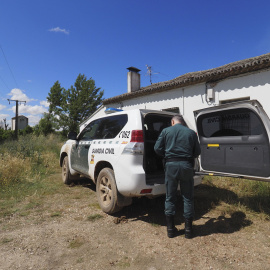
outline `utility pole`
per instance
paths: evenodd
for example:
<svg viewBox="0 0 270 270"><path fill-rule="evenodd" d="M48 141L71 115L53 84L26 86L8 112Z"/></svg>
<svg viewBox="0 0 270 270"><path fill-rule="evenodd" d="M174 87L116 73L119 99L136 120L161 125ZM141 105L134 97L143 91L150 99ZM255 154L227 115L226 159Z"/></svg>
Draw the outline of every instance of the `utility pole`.
<svg viewBox="0 0 270 270"><path fill-rule="evenodd" d="M6 99L9 101L9 105L11 101L15 101L16 103L16 111L15 118L16 116L15 121L15 137L17 140L18 136L18 106L20 101L20 105L22 103L26 103L26 101L22 101L16 100Z"/></svg>

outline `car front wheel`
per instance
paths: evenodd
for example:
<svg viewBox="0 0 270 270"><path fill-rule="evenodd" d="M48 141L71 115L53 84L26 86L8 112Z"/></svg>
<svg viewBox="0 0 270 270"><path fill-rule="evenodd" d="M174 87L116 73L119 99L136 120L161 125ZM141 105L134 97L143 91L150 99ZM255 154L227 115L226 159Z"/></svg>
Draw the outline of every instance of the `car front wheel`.
<svg viewBox="0 0 270 270"><path fill-rule="evenodd" d="M62 171L62 177L63 183L68 185L72 183L74 179L73 178L71 174L70 173L68 160L68 156L65 156L64 160L63 158Z"/></svg>

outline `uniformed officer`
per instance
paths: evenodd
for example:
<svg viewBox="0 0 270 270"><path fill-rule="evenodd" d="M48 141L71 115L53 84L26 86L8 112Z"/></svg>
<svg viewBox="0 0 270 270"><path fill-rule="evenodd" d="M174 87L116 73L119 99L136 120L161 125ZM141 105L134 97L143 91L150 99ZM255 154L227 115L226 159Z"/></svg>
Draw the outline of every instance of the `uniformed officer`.
<svg viewBox="0 0 270 270"><path fill-rule="evenodd" d="M175 207L177 199L177 191L178 185L180 182L180 188L184 206L184 211L183 215L185 219L185 238L192 238L192 224L194 213L194 181L193 177L194 173L194 159L200 155L201 151L197 136L195 132L187 127L183 118L181 115L175 115L171 120L171 127L163 129L156 142L154 148L157 154L164 157L165 161L165 179L166 189L165 212L167 224L167 229L168 237L170 238L174 237L177 231L174 224Z"/></svg>

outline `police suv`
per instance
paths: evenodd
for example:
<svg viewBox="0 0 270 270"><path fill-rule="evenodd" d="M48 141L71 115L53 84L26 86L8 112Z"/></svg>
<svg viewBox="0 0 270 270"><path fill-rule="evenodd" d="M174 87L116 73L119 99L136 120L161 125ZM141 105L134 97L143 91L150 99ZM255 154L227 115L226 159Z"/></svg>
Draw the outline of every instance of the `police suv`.
<svg viewBox="0 0 270 270"><path fill-rule="evenodd" d="M132 197L137 197L146 196L151 197L165 194L164 173L162 158L156 155L154 149L154 145L161 131L165 128L171 125L171 119L174 114L169 112L137 109L133 110L115 112L109 115L103 116L90 122L78 135L73 132L69 133L67 142L62 146L60 156L60 165L62 168L62 179L65 184L69 184L80 176L84 176L91 179L96 185L96 191L99 204L103 211L109 214L119 211L123 207L132 204ZM201 182L201 176L194 176L195 186ZM199 170L198 160L193 169ZM106 112L114 111L111 107Z"/></svg>

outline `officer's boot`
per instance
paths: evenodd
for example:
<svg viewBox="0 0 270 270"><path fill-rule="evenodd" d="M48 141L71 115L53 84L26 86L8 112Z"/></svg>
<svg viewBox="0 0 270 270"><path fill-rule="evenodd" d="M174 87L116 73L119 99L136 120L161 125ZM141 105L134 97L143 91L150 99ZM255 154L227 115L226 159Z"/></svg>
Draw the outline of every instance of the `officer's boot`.
<svg viewBox="0 0 270 270"><path fill-rule="evenodd" d="M174 216L172 215L166 215L167 229L167 234L169 238L173 238L176 234L177 230L174 223Z"/></svg>
<svg viewBox="0 0 270 270"><path fill-rule="evenodd" d="M192 224L193 218L188 218L190 219L185 219L185 238L190 239L191 239L193 235L193 231Z"/></svg>

